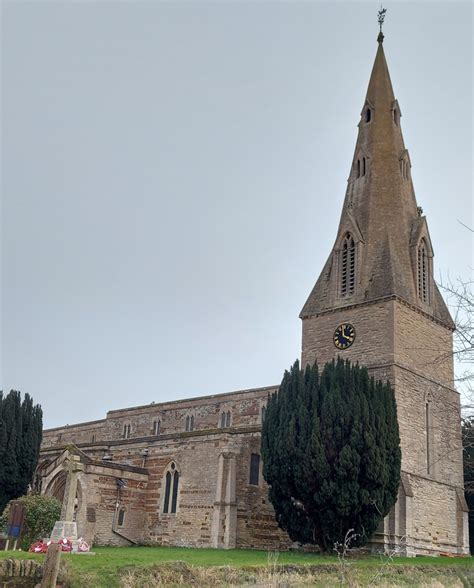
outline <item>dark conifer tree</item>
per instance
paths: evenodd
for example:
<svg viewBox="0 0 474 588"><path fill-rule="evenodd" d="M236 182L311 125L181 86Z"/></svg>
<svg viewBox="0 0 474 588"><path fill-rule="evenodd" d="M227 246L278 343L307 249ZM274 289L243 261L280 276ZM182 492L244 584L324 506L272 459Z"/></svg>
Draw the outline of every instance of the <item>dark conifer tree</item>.
<svg viewBox="0 0 474 588"><path fill-rule="evenodd" d="M354 546L366 543L396 500L400 480L401 452L395 398L390 385L369 378L367 369L339 360L326 364L320 374L317 365L300 370L298 361L285 373L279 390L269 400L262 432L262 451L264 476L270 487L269 496L274 507L278 523L295 542L318 544L323 550L332 550L335 542L342 542L348 529L355 529Z"/></svg>
<svg viewBox="0 0 474 588"><path fill-rule="evenodd" d="M37 463L42 436L42 411L40 405L34 405L31 397L26 393L22 403L20 392L11 390L9 394L5 396L0 391L0 514L8 501L25 494L32 480Z"/></svg>
<svg viewBox="0 0 474 588"><path fill-rule="evenodd" d="M464 419L462 425L463 448L464 452L463 456L464 470L465 496L468 508L469 508L468 520L470 551L474 555L474 415Z"/></svg>

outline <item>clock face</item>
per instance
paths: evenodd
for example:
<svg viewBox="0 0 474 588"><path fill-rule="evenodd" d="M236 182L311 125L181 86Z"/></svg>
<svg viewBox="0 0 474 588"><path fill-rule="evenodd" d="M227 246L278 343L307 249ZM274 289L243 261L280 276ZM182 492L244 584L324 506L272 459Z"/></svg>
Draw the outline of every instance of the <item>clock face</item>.
<svg viewBox="0 0 474 588"><path fill-rule="evenodd" d="M346 349L352 345L355 339L355 329L351 324L347 323L343 323L336 328L333 339L335 345L338 349L342 350Z"/></svg>

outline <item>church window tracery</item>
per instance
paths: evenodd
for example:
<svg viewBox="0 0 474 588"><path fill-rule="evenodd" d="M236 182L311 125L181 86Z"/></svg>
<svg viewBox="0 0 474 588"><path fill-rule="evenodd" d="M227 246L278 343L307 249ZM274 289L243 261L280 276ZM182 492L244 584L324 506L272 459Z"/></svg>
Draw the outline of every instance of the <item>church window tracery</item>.
<svg viewBox="0 0 474 588"><path fill-rule="evenodd" d="M424 239L422 239L418 247L417 254L417 264L418 286L418 295L421 301L425 302L429 302L429 294L428 277L429 265L426 244Z"/></svg>
<svg viewBox="0 0 474 588"><path fill-rule="evenodd" d="M171 462L165 474L165 491L163 505L163 513L167 514L168 513L175 514L177 509L177 501L179 486L179 474L175 462Z"/></svg>
<svg viewBox="0 0 474 588"><path fill-rule="evenodd" d="M350 233L347 232L343 240L341 251L341 269L340 292L343 297L349 296L353 294L355 290L355 263L356 255L354 239Z"/></svg>

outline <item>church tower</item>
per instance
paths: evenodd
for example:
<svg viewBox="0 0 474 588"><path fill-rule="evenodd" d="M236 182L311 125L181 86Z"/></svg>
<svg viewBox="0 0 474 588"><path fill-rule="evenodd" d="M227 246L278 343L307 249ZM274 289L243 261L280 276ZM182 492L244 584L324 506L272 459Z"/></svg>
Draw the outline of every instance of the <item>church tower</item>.
<svg viewBox="0 0 474 588"><path fill-rule="evenodd" d="M383 47L383 34L379 33L377 52L360 118L358 135L336 240L326 263L300 314L303 326L302 343L302 366L317 360L320 365L337 356L365 365L376 379L389 380L394 388L397 402L402 452L402 481L397 502L372 540L385 546L398 546L406 554L427 553L468 553L467 507L464 498L459 395L454 388L452 336L454 323L433 279L433 248L426 219L416 201L411 175L411 161L402 136L400 107L394 95Z"/></svg>

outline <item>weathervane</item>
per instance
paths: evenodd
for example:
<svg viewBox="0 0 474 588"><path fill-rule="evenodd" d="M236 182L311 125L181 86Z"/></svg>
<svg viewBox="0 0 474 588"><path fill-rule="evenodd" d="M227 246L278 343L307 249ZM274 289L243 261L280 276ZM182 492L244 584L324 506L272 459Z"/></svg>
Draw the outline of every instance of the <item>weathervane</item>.
<svg viewBox="0 0 474 588"><path fill-rule="evenodd" d="M383 36L382 29L387 9L385 8L381 5L379 10L378 13L378 21L380 28L379 37L378 35L378 40L381 44L383 42L384 34Z"/></svg>

